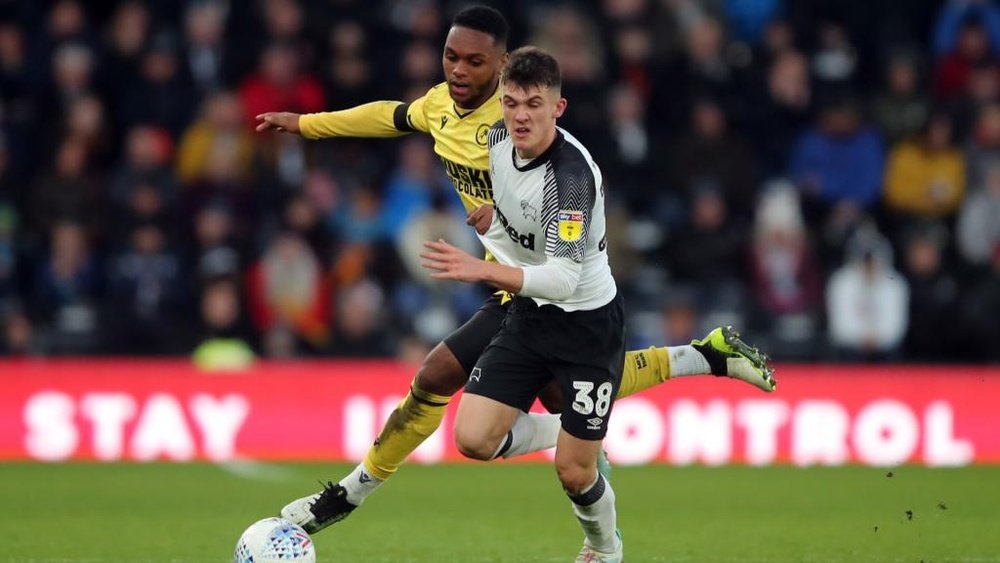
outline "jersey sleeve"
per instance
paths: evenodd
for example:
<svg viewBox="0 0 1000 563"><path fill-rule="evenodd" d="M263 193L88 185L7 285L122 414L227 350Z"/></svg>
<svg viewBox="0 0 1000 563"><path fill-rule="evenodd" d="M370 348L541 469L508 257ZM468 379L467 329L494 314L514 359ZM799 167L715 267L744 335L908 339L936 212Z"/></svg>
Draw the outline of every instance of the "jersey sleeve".
<svg viewBox="0 0 1000 563"><path fill-rule="evenodd" d="M526 267L522 268L523 274L522 288L517 294L524 297L538 297L551 300L563 300L569 298L577 289L582 269L582 264L567 258L550 257L545 264Z"/></svg>
<svg viewBox="0 0 1000 563"><path fill-rule="evenodd" d="M405 132L429 132L427 116L426 115L426 104L429 93L411 102L402 104L395 108L393 119L395 127L399 130Z"/></svg>
<svg viewBox="0 0 1000 563"><path fill-rule="evenodd" d="M306 114L301 115L298 123L303 136L310 139L337 137L358 137L369 138L394 137L413 132L428 132L425 104L429 93L411 102L389 101L378 101L360 105L346 110Z"/></svg>
<svg viewBox="0 0 1000 563"><path fill-rule="evenodd" d="M491 149L509 136L506 128L502 119L494 123L489 130L487 136L488 148Z"/></svg>
<svg viewBox="0 0 1000 563"><path fill-rule="evenodd" d="M553 257L568 258L578 263L584 260L596 194L595 176L587 163L583 158L574 158L567 161L555 162L548 166L545 177L546 186L543 206L546 210L546 254Z"/></svg>
<svg viewBox="0 0 1000 563"><path fill-rule="evenodd" d="M299 125L302 135L309 139L316 139L336 137L358 137L371 138L400 136L410 131L398 129L395 122L395 115L399 108L407 105L398 101L377 101L339 111L304 114L299 117Z"/></svg>

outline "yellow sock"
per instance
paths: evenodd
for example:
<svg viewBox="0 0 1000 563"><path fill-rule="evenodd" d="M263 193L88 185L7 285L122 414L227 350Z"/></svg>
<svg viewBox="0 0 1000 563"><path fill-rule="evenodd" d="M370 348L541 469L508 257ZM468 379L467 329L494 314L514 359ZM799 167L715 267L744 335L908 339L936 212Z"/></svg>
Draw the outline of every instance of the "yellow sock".
<svg viewBox="0 0 1000 563"><path fill-rule="evenodd" d="M381 480L385 480L392 476L405 459L427 438L440 426L450 397L432 394L418 389L415 380L411 385L410 392L393 410L373 445L368 451L364 459L364 465L369 474Z"/></svg>
<svg viewBox="0 0 1000 563"><path fill-rule="evenodd" d="M617 396L619 398L634 394L664 382L670 378L670 369L669 356L666 347L651 347L645 350L626 351L621 384Z"/></svg>

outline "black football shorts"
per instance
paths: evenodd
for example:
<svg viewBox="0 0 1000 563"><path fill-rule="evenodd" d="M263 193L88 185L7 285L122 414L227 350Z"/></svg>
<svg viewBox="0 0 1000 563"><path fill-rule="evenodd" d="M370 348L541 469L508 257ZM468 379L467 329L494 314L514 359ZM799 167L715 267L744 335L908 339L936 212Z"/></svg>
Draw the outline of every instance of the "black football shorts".
<svg viewBox="0 0 1000 563"><path fill-rule="evenodd" d="M443 341L459 362L463 369L464 373L468 375L489 343L499 330L505 316L509 300L509 294L498 292L489 297L475 314L467 321L449 335ZM503 300L506 295L508 298L506 304Z"/></svg>
<svg viewBox="0 0 1000 563"><path fill-rule="evenodd" d="M539 306L530 298L514 298L500 328L471 370L466 392L485 396L521 410L528 410L541 389L554 379L558 383L563 395L562 426L569 434L584 440L601 440L607 432L607 423L620 383L625 351L624 302L619 293L611 302L594 310L568 312L552 305Z"/></svg>

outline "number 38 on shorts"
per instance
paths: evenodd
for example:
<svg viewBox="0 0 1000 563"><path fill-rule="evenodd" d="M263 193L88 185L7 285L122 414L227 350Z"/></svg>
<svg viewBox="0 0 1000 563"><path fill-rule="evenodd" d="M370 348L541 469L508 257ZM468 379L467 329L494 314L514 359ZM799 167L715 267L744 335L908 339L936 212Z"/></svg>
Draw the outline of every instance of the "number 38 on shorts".
<svg viewBox="0 0 1000 563"><path fill-rule="evenodd" d="M604 382L599 385L592 397L595 385L590 381L573 381L572 386L577 391L572 406L574 411L585 416L596 415L603 418L608 412L610 408L614 393L612 382Z"/></svg>

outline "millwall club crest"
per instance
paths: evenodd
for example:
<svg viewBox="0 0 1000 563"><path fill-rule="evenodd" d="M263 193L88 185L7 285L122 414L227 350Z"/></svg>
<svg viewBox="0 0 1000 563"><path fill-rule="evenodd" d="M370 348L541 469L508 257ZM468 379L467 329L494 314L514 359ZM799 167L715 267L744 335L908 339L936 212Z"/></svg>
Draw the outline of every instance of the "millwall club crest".
<svg viewBox="0 0 1000 563"><path fill-rule="evenodd" d="M566 210L560 210L558 213L558 234L560 239L566 242L576 242L582 237L583 229L584 215L582 211Z"/></svg>
<svg viewBox="0 0 1000 563"><path fill-rule="evenodd" d="M481 124L478 128L475 135L475 141L478 145L483 147L487 146L488 140L488 134L490 130L491 126L488 124Z"/></svg>

